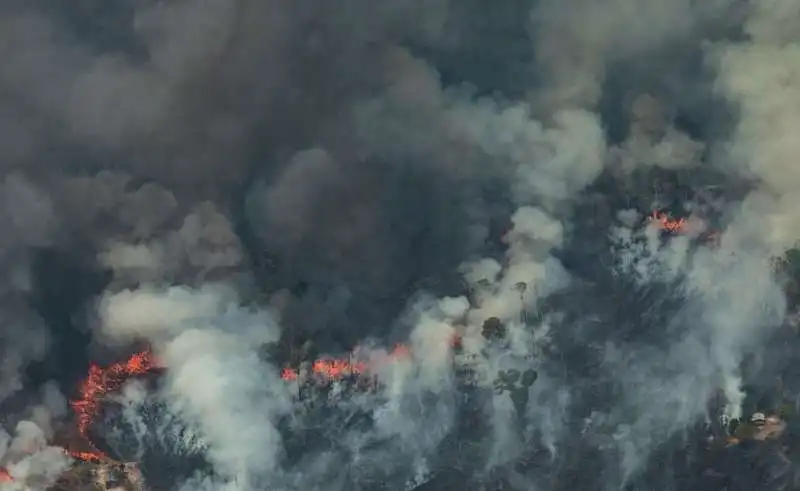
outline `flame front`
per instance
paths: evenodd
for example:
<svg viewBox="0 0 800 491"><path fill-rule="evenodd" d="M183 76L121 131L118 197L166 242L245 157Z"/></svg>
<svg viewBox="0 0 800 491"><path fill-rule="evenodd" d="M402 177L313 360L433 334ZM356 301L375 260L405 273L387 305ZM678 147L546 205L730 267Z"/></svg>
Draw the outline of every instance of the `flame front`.
<svg viewBox="0 0 800 491"><path fill-rule="evenodd" d="M88 430L93 420L99 412L101 400L105 395L117 390L132 376L144 374L158 367L150 351L143 351L135 354L125 361L119 362L105 368L91 363L87 377L81 384L79 389L80 399L69 402L77 417L77 428L80 435L92 449L88 452L78 451L71 451L67 452L74 458L85 461L97 462L109 459L106 455L94 446L88 436Z"/></svg>
<svg viewBox="0 0 800 491"><path fill-rule="evenodd" d="M146 373L156 367L151 353L145 351L133 355L126 361L116 363L104 369L94 363L90 366L88 375L79 388L81 397L77 400L71 402L71 406L78 416L78 431L86 439L87 431L93 419L97 415L101 398L106 394L119 389L129 377Z"/></svg>
<svg viewBox="0 0 800 491"><path fill-rule="evenodd" d="M310 368L310 373L324 381L332 381L339 380L352 375L365 375L369 373L372 368L371 364L363 361L355 361L351 358L327 358L323 359L318 359L312 362ZM399 343L388 355L386 361L395 361L410 358L411 352L408 346ZM289 382L298 380L299 376L299 370L292 368L283 368L281 375L282 379ZM453 336L451 343L453 347L460 346L461 340L460 336ZM379 363L383 360L376 360Z"/></svg>
<svg viewBox="0 0 800 491"><path fill-rule="evenodd" d="M86 462L90 462L99 463L108 459L103 453L98 451L91 452L69 451L67 452L72 458Z"/></svg>
<svg viewBox="0 0 800 491"><path fill-rule="evenodd" d="M75 450L71 448L63 448L65 453L76 460L98 464L109 463L116 463L96 447L87 436L89 427L99 411L101 400L103 396L118 389L132 376L146 373L158 367L151 353L146 351L132 355L127 361L119 362L108 367L103 368L95 364L90 365L89 372L86 379L80 385L80 399L69 402L76 414L78 431L84 442L71 442L67 447L75 446L86 450ZM0 467L0 484L15 481L6 468Z"/></svg>
<svg viewBox="0 0 800 491"><path fill-rule="evenodd" d="M685 231L687 227L687 220L684 218L674 219L665 213L662 213L657 211L653 211L650 217L650 222L655 222L660 229L676 233Z"/></svg>
<svg viewBox="0 0 800 491"><path fill-rule="evenodd" d="M365 362L358 362L347 359L319 359L312 362L309 370L312 374L325 380L339 380L351 375L356 375L365 374L370 366ZM292 368L283 368L281 375L282 379L286 381L296 381L299 377L299 370Z"/></svg>

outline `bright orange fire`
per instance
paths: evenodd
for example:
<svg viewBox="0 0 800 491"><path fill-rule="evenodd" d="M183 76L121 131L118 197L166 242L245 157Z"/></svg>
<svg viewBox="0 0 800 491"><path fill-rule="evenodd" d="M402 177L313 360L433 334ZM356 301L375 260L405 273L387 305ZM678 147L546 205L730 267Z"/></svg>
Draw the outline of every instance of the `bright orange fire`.
<svg viewBox="0 0 800 491"><path fill-rule="evenodd" d="M92 449L90 452L68 451L74 458L86 461L97 461L109 459L102 452L95 448L87 434L90 425L99 412L101 400L104 395L117 390L132 376L144 374L158 367L152 355L148 350L132 355L128 360L116 363L108 367L104 368L91 363L87 377L80 386L80 399L69 402L77 417L77 428L80 434Z"/></svg>
<svg viewBox="0 0 800 491"><path fill-rule="evenodd" d="M100 451L92 452L68 451L69 455L74 458L86 462L93 462L98 463L105 460L109 460Z"/></svg>
<svg viewBox="0 0 800 491"><path fill-rule="evenodd" d="M87 432L89 427L99 411L99 406L104 395L119 389L132 376L147 373L159 367L151 353L144 351L132 355L129 359L104 368L94 364L90 365L89 372L86 379L80 385L80 399L69 402L77 417L77 429L84 441L76 442L78 447L86 447L87 451L74 450L70 448L63 449L66 453L75 459L87 462L99 463L113 461L95 446L88 437ZM14 481L7 469L0 467L0 483Z"/></svg>
<svg viewBox="0 0 800 491"><path fill-rule="evenodd" d="M66 448L64 451L77 460L97 463L114 461L95 446L88 437L88 430L94 419L99 414L102 397L119 389L130 377L147 373L161 367L149 351L143 351L133 355L128 359L104 368L96 364L91 364L86 378L79 386L80 398L69 403L76 414L77 428L84 442L77 442L77 447L84 447L88 451L82 451ZM311 364L311 373L325 380L337 380L353 374L368 374L371 368L370 363L348 359L318 359ZM387 361L405 359L410 356L410 348L399 343L387 356ZM281 375L284 380L293 381L298 379L298 369L284 368ZM5 468L0 468L0 483L13 481L13 478ZM455 347L460 346L461 340L460 336L454 336L451 343Z"/></svg>
<svg viewBox="0 0 800 491"><path fill-rule="evenodd" d="M671 232L681 232L686 230L687 224L687 220L684 218L674 219L665 213L662 213L657 211L653 211L649 219L653 222L656 222L659 228Z"/></svg>
<svg viewBox="0 0 800 491"><path fill-rule="evenodd" d="M82 383L79 390L81 395L80 399L71 402L71 406L78 416L78 430L84 438L89 426L99 410L100 399L106 394L119 389L129 377L146 373L156 367L152 355L148 352L141 352L133 355L126 361L116 363L104 369L95 364L90 365L88 376Z"/></svg>
<svg viewBox="0 0 800 491"><path fill-rule="evenodd" d="M677 219L671 218L668 214L656 211L653 211L648 218L650 222L655 222L659 229L674 233L691 233L694 231L698 232L700 240L704 243L714 246L719 245L721 235L719 230L708 230L704 221L695 217L692 222L684 218Z"/></svg>
<svg viewBox="0 0 800 491"><path fill-rule="evenodd" d="M332 359L328 358L313 361L310 368L310 373L327 381L332 380L339 380L348 376L364 374L368 371L369 367L368 363L361 361L355 361L350 358L344 359ZM299 375L299 370L292 368L284 368L281 375L284 381L294 381L298 379ZM398 346L389 356L394 357L402 353L405 347Z"/></svg>
<svg viewBox="0 0 800 491"><path fill-rule="evenodd" d="M369 363L362 361L356 361L351 358L339 359L326 358L313 361L310 368L311 374L320 378L324 381L328 381L339 380L351 375L361 375L369 373L371 367ZM398 344L388 355L388 361L403 359L407 359L410 355L410 350L406 345ZM286 381L296 381L299 376L298 370L293 368L283 368L281 375L282 379ZM460 336L454 336L452 342L452 346L459 346L461 341Z"/></svg>

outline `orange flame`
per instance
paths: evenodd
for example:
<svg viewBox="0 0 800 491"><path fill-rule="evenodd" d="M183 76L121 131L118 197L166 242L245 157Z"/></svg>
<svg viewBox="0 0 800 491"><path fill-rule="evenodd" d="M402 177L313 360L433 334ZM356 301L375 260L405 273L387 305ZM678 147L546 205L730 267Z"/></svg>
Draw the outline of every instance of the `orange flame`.
<svg viewBox="0 0 800 491"><path fill-rule="evenodd" d="M282 379L288 381L294 381L298 378L298 374L296 370L291 368L285 368L282 370L281 377Z"/></svg>
<svg viewBox="0 0 800 491"><path fill-rule="evenodd" d="M106 460L109 460L103 453L98 451L91 452L69 451L68 450L68 454L75 459L87 462L99 463Z"/></svg>
<svg viewBox="0 0 800 491"><path fill-rule="evenodd" d="M655 223L659 229L674 233L688 233L697 232L700 240L704 243L714 246L719 245L721 237L720 231L716 230L708 230L704 221L696 218L690 223L686 218L675 219L671 218L668 214L656 211L653 211L648 220Z"/></svg>
<svg viewBox="0 0 800 491"><path fill-rule="evenodd" d="M100 399L106 394L119 389L129 377L146 373L156 367L152 355L148 352L141 352L133 355L126 361L116 363L104 369L95 364L90 365L88 376L82 383L79 390L81 395L80 399L71 402L71 406L78 416L78 429L81 435L85 437L89 426L99 410Z"/></svg>
<svg viewBox="0 0 800 491"><path fill-rule="evenodd" d="M349 375L362 374L369 368L365 362L353 362L343 359L336 359L328 360L320 359L313 362L311 369L312 373L317 374L329 379L340 379Z"/></svg>
<svg viewBox="0 0 800 491"><path fill-rule="evenodd" d="M362 361L355 361L350 357L337 359L333 358L319 359L312 362L310 369L311 374L320 378L324 381L332 381L339 380L352 375L363 375L368 374L371 368L369 363ZM407 345L397 344L393 350L387 357L387 361L394 361L402 359L407 359L411 356L411 352ZM299 377L299 370L292 368L284 368L281 374L281 378L286 381L296 381ZM452 340L452 345L456 347L460 346L461 340L460 336L455 335Z"/></svg>
<svg viewBox="0 0 800 491"><path fill-rule="evenodd" d="M368 364L364 362L356 361L349 359L319 359L312 362L310 369L312 374L327 381L339 380L351 375L358 375L366 373L368 369ZM296 381L299 377L299 370L292 368L283 368L281 375L282 379L286 381Z"/></svg>
<svg viewBox="0 0 800 491"><path fill-rule="evenodd" d="M665 213L662 213L654 210L649 218L651 222L655 222L660 229L672 232L681 232L686 230L687 222L686 218L674 219Z"/></svg>
<svg viewBox="0 0 800 491"><path fill-rule="evenodd" d="M87 431L93 419L99 412L99 405L103 396L120 388L129 377L146 373L159 367L150 352L145 351L132 355L128 360L114 364L106 368L102 368L95 364L90 365L88 376L80 385L80 399L69 402L77 416L77 430L85 442L77 442L78 446L88 447L88 451L80 451L67 448L63 449L66 454L77 460L94 463L115 462L94 446L87 435ZM0 467L0 484L6 482L14 482L13 478L6 468Z"/></svg>
<svg viewBox="0 0 800 491"><path fill-rule="evenodd" d="M117 390L132 376L144 374L158 367L152 355L148 350L132 355L128 360L116 363L106 368L102 368L95 364L91 364L87 377L81 384L79 389L80 399L69 402L77 417L77 428L79 433L93 450L89 452L69 451L70 455L77 459L96 462L109 459L103 452L99 451L91 442L87 434L90 425L99 412L101 399L105 395Z"/></svg>

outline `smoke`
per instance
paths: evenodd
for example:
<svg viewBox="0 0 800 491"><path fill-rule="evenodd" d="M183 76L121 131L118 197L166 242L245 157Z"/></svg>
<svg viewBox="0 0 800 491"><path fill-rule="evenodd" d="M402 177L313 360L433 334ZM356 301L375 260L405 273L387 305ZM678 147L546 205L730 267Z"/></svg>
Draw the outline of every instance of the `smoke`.
<svg viewBox="0 0 800 491"><path fill-rule="evenodd" d="M737 106L739 117L726 162L734 171L758 182L744 200L723 237L723 246L745 251L737 256L737 268L742 272L722 283L725 293L738 306L735 310L728 309L717 328L727 330L725 336L734 347L757 338L760 333L751 331L757 328L759 320L771 320L773 324L782 320L786 310L786 300L777 287L772 273L776 261L797 245L798 237L793 232L796 213L793 203L794 195L787 185L796 179L791 163L793 146L786 136L792 129L793 118L785 108L792 105L797 97L791 81L791 63L779 69L777 64L762 65L767 57L778 63L791 59L794 40L785 28L799 20L797 7L781 2L753 5L743 28L748 37L746 41L719 47L714 60L718 64L719 72L716 88ZM736 318L750 321L738 329L728 327ZM733 371L734 359L727 363ZM765 317L764 312L773 317Z"/></svg>
<svg viewBox="0 0 800 491"><path fill-rule="evenodd" d="M664 348L638 349L636 353L613 352L625 395L635 416L619 428L616 438L621 442L623 475L629 477L641 469L650 452L681 428L685 428L707 411L707 402L719 390L727 401L726 417L742 418L745 398L742 364L750 353L756 351L785 320L787 302L776 274L775 261L797 245L797 238L791 233L794 207L786 202L794 195L784 187L794 173L782 163L790 160L790 142L782 133L791 127L791 120L779 117L792 99L787 62L766 61L768 57L791 52L790 40L782 37L782 23L797 23L784 6L775 3L753 5L744 26L747 40L716 43L709 52L708 62L718 70L714 89L735 107L738 118L728 149L713 156L716 167L733 178L750 181L751 188L742 201L728 206L725 227L717 246L690 250L686 239L675 239L664 245L653 226L638 242L624 225L619 240L624 244L621 265L626 272L633 272L646 283L657 282L670 285L689 299L687 306L673 316L668 327L680 334ZM697 165L697 158L686 154L678 160L681 165ZM657 163L660 167L674 167L674 163ZM636 367L636 371L622 371L625 367Z"/></svg>
<svg viewBox="0 0 800 491"><path fill-rule="evenodd" d="M53 436L53 425L58 419L63 418L66 412L66 402L63 396L53 384L43 386L37 405L30 407L26 418L18 420L11 435L4 430L0 432L0 463L14 481L0 482L1 489L25 491L45 488L53 484L70 465L72 459L62 448L49 444Z"/></svg>
<svg viewBox="0 0 800 491"><path fill-rule="evenodd" d="M52 484L69 467L71 458L60 448L46 445L46 434L33 422L23 421L17 425L13 438L7 434L2 435L6 449L3 457L6 462L5 466L13 481L9 483L3 482L2 487L12 490L42 489Z"/></svg>
<svg viewBox="0 0 800 491"><path fill-rule="evenodd" d="M545 0L534 4L530 19L534 29L533 38L537 69L541 71L542 89L530 92L532 98L549 109L576 106L594 108L601 99L609 69L613 64L630 59L636 59L640 70L649 68L647 57L657 53L668 56L670 50L677 45L699 44L705 36L714 36L714 31L735 21L736 0L716 0L699 4L687 0L665 3L652 0L611 0L600 2L583 1L561 2ZM664 70L660 75L670 79L673 75ZM639 76L636 68L629 76Z"/></svg>
<svg viewBox="0 0 800 491"><path fill-rule="evenodd" d="M23 381L19 371L32 361L39 360L46 356L49 340L47 331L41 319L26 300L26 296L33 287L30 249L51 245L57 233L55 215L50 198L39 188L19 174L8 174L0 186L0 199L2 203L2 221L3 237L0 241L0 257L3 279L0 295L0 314L3 326L0 336L3 352L0 364L0 401L22 388Z"/></svg>
<svg viewBox="0 0 800 491"><path fill-rule="evenodd" d="M487 10L472 3L425 0L318 2L183 0L172 2L83 2L68 9L46 2L0 1L0 166L0 272L0 401L10 417L3 463L20 483L56 477L68 463L51 445L57 428L70 424L66 410L40 410L38 386L54 378L69 395L85 366L60 366L64 351L109 361L146 342L166 368L155 387L132 380L115 398L122 424L105 430L108 441L133 442L132 456L146 460L154 438L164 459L196 453L208 461L168 484L190 489L409 489L459 473L455 487L531 489L665 489L674 484L669 470L653 477L654 461L710 415L709 402L721 392L727 417L745 417L752 397L746 385L763 377L749 359L764 352L792 307L775 266L799 240L794 145L798 8L791 2L611 0L518 1ZM318 355L362 357L374 370L378 386L365 393L339 385L317 395L281 378L281 367ZM66 283L78 307L41 294L60 272L41 270L41 256L55 250L62 261L80 265ZM682 233L664 233L652 211L688 216ZM103 278L95 292L77 286L100 270ZM391 355L395 343L403 343L407 357Z"/></svg>
<svg viewBox="0 0 800 491"><path fill-rule="evenodd" d="M145 337L153 343L155 351L169 371L165 389L165 397L172 408L190 424L196 424L204 436L209 449L208 457L223 480L235 480L244 489L249 489L275 469L281 446L280 436L273 423L276 417L288 412L288 393L276 371L263 363L258 356L259 348L278 340L277 327L270 328L271 320L263 313L249 313L238 309L232 292L208 286L196 293L179 287L162 292L157 290L126 291L106 298L101 304L100 317L105 332L117 339L128 337Z"/></svg>
<svg viewBox="0 0 800 491"><path fill-rule="evenodd" d="M793 194L790 190L797 177L792 163L795 148L788 137L797 123L790 107L797 97L792 64L796 49L796 40L788 27L797 21L797 8L788 3L774 2L767 4L754 6L743 28L750 38L744 42L720 47L714 59L719 65L718 91L738 107L739 116L728 162L734 171L759 180L758 188L744 201L740 215L730 227L736 230L736 240L749 240L751 236L762 242L768 252L777 255L795 246L798 239L795 235Z"/></svg>

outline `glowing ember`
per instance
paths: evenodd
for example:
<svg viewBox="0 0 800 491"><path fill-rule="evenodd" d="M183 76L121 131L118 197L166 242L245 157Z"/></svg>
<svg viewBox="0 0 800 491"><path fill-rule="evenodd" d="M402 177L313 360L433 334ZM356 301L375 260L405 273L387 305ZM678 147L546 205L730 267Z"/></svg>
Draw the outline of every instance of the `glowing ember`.
<svg viewBox="0 0 800 491"><path fill-rule="evenodd" d="M104 369L92 363L87 377L80 386L80 399L69 402L77 416L77 428L84 441L75 442L77 447L87 450L80 451L69 448L62 449L66 454L77 460L97 464L118 464L94 446L87 436L87 431L93 419L98 413L101 400L103 396L120 388L129 377L146 373L158 367L149 351L133 354L127 361L119 362ZM0 484L15 481L7 469L0 467ZM138 473L138 469L135 464L124 464L133 474Z"/></svg>
<svg viewBox="0 0 800 491"><path fill-rule="evenodd" d="M133 355L126 361L117 363L106 368L102 368L94 364L90 365L89 374L80 387L80 400L70 402L78 417L78 429L81 435L85 437L89 426L99 410L100 399L106 394L119 389L129 377L146 373L156 367L151 354L147 352L141 352Z"/></svg>
<svg viewBox="0 0 800 491"><path fill-rule="evenodd" d="M281 378L287 381L293 381L297 379L298 375L296 370L289 368L284 368L282 371Z"/></svg>
<svg viewBox="0 0 800 491"><path fill-rule="evenodd" d="M86 462L90 462L99 463L105 460L108 460L106 456L99 452L87 452L69 451L69 455L74 458Z"/></svg>
<svg viewBox="0 0 800 491"><path fill-rule="evenodd" d="M132 376L146 373L158 367L151 353L145 351L132 355L128 360L114 364L106 368L94 364L90 366L88 376L82 383L79 390L81 396L78 400L69 402L77 416L77 427L80 434L92 448L92 452L69 452L74 458L86 461L100 461L108 458L93 446L86 433L93 420L98 414L102 397L107 394L117 390Z"/></svg>
<svg viewBox="0 0 800 491"><path fill-rule="evenodd" d="M351 358L339 359L326 358L316 360L311 364L310 371L312 375L320 378L325 381L339 380L352 375L363 375L368 374L371 368L369 363L362 361L355 361ZM387 355L387 362L410 358L411 352L407 346L399 344ZM281 374L281 378L286 381L296 381L299 377L299 373L297 369L289 368L284 368ZM462 339L458 336L454 336L451 343L455 347L459 347Z"/></svg>
<svg viewBox="0 0 800 491"><path fill-rule="evenodd" d="M665 213L662 213L654 210L650 217L650 221L656 223L659 228L671 232L681 232L686 230L687 224L686 218L674 219Z"/></svg>
<svg viewBox="0 0 800 491"><path fill-rule="evenodd" d="M312 373L321 375L330 379L339 379L349 375L357 374L361 374L365 372L367 368L366 363L360 362L351 362L348 360L335 359L333 360L317 360L312 363Z"/></svg>
<svg viewBox="0 0 800 491"><path fill-rule="evenodd" d="M310 369L312 374L326 380L338 380L351 375L366 373L368 367L366 363L362 362L355 362L348 359L318 359L312 363ZM297 369L289 368L284 368L281 375L282 379L286 381L295 381L299 378L299 373Z"/></svg>
<svg viewBox="0 0 800 491"><path fill-rule="evenodd" d="M651 223L655 223L658 228L672 233L689 234L697 234L698 239L703 243L714 246L719 245L721 236L719 231L715 230L708 230L706 222L694 216L691 220L683 218L677 219L671 218L668 214L655 211L647 218Z"/></svg>

